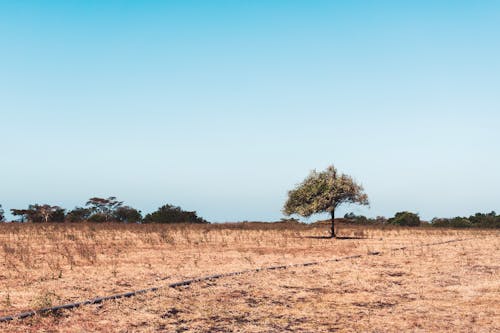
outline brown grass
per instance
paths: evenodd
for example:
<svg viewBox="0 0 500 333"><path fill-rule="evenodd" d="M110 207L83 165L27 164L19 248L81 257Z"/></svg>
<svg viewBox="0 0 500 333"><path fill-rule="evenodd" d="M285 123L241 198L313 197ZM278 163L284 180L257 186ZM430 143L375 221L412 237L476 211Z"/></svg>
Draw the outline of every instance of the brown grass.
<svg viewBox="0 0 500 333"><path fill-rule="evenodd" d="M287 270L257 273L198 284L177 290L164 289L159 292L45 316L0 325L0 331L177 331L239 331L246 332L277 331L402 331L500 331L500 309L497 304L500 297L500 244L498 231L382 228L342 226L339 234L361 239L330 240L312 237L327 235L328 229L323 226L305 226L298 224L250 224L240 225L56 225L2 224L0 228L0 316L36 308L166 284L199 276L267 266L329 259L354 254L365 254L371 251L383 251L382 255ZM467 241L426 247L418 245L459 238L475 238ZM401 246L413 246L407 250L394 252L388 250Z"/></svg>

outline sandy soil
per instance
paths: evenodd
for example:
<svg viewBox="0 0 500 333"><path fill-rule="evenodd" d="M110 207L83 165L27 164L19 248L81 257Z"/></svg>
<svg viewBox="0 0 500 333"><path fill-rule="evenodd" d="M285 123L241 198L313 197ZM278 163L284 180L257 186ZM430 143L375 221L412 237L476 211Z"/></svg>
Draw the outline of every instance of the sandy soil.
<svg viewBox="0 0 500 333"><path fill-rule="evenodd" d="M36 331L75 332L98 331L106 332L165 331L221 332L344 331L444 331L483 332L500 331L500 237L497 231L468 231L425 229L389 229L342 227L341 235L360 238L334 240L317 238L328 231L325 227L284 226L279 228L263 228L252 226L243 229L208 226L54 226L1 227L2 244L0 251L0 315L12 314L29 309L166 284L187 278L259 267L329 259L355 254L364 254L362 258L286 270L255 273L200 283L177 289L165 288L159 292L58 313L0 325L0 331L13 332ZM421 247L422 244L465 238L460 242ZM403 245L411 247L403 251L390 251ZM365 256L372 251L382 251L378 256Z"/></svg>

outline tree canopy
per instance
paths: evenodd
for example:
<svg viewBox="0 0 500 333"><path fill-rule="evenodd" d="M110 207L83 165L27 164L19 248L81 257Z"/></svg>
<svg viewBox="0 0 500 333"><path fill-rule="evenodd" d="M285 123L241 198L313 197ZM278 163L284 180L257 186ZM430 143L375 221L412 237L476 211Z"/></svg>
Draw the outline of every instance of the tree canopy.
<svg viewBox="0 0 500 333"><path fill-rule="evenodd" d="M364 205L369 205L368 197L361 185L355 182L351 176L339 173L335 167L331 164L325 171L319 172L313 170L306 179L292 190L288 192L288 198L284 206L283 211L285 215L297 214L306 217L310 216L317 213L330 213L332 217L331 237L335 237L334 221L336 208L340 205L346 203L354 203Z"/></svg>
<svg viewBox="0 0 500 333"><path fill-rule="evenodd" d="M386 222L389 224L397 225L402 226L419 226L421 223L419 216L417 214L410 212L404 211L402 212L397 212L393 218L391 218Z"/></svg>
<svg viewBox="0 0 500 333"><path fill-rule="evenodd" d="M209 223L201 217L198 217L195 211L184 211L179 207L168 204L161 207L155 212L146 215L144 219L144 223L149 223L153 222L160 223Z"/></svg>
<svg viewBox="0 0 500 333"><path fill-rule="evenodd" d="M121 222L132 223L136 223L142 220L142 216L140 211L136 209L129 206L121 206L116 209L114 213L114 217L117 221Z"/></svg>
<svg viewBox="0 0 500 333"><path fill-rule="evenodd" d="M29 205L28 209L11 209L11 213L16 217L19 222L43 223L54 222L98 222L147 223L151 222L156 223L210 223L198 216L195 211L184 211L180 207L168 204L162 206L156 211L149 214L143 219L141 211L128 205L123 205L123 201L118 201L116 197L111 196L107 198L93 197L86 202L86 207L76 207L66 213L66 210L58 206L44 205L35 204ZM2 208L0 204L0 222L2 222L4 217Z"/></svg>
<svg viewBox="0 0 500 333"><path fill-rule="evenodd" d="M113 196L106 198L93 197L89 199L86 204L89 208L92 213L92 215L88 218L97 222L107 222L113 220L114 215L117 209L123 205L123 202L117 200L117 198Z"/></svg>
<svg viewBox="0 0 500 333"><path fill-rule="evenodd" d="M11 213L15 216L19 216L21 222L31 222L35 223L46 222L63 222L65 218L65 209L58 206L54 206L46 204L41 205L37 204L28 205L28 209L11 209Z"/></svg>

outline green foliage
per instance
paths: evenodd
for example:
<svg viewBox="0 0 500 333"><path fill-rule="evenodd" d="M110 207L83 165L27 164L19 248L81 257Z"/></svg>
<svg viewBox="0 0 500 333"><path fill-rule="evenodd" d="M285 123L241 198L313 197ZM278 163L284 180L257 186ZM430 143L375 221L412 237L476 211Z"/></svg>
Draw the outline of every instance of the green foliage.
<svg viewBox="0 0 500 333"><path fill-rule="evenodd" d="M368 198L364 191L363 187L355 182L350 176L338 173L334 166L329 166L325 171L321 172L313 170L307 178L294 189L288 192L288 199L285 204L283 209L284 215L298 214L305 217L311 216L313 214L326 212L333 213L338 206L344 203L355 203L363 205L368 205Z"/></svg>
<svg viewBox="0 0 500 333"><path fill-rule="evenodd" d="M431 221L431 225L434 227L466 228L500 228L500 215L497 215L494 211L486 214L482 213L477 213L467 218L465 217L443 218L435 218Z"/></svg>
<svg viewBox="0 0 500 333"><path fill-rule="evenodd" d="M209 223L202 218L197 216L196 212L192 211L183 211L180 207L167 204L161 207L155 212L146 215L143 221L145 223Z"/></svg>
<svg viewBox="0 0 500 333"><path fill-rule="evenodd" d="M50 222L64 222L66 217L65 211L66 210L59 207L58 207L51 213L50 218Z"/></svg>
<svg viewBox="0 0 500 333"><path fill-rule="evenodd" d="M110 221L109 217L101 213L93 213L88 219L89 222L103 223L104 222L110 222Z"/></svg>
<svg viewBox="0 0 500 333"><path fill-rule="evenodd" d="M82 222L88 220L91 215L91 213L90 209L81 207L76 207L72 210L67 213L66 217L66 221L71 222Z"/></svg>
<svg viewBox="0 0 500 333"><path fill-rule="evenodd" d="M12 214L15 216L19 216L21 222L25 222L25 221L34 223L49 222L63 222L65 218L65 209L58 206L53 206L45 204L41 205L37 204L32 204L34 205L29 205L28 209L11 209Z"/></svg>
<svg viewBox="0 0 500 333"><path fill-rule="evenodd" d="M360 224L368 224L370 223L370 219L369 219L365 216L361 215L357 215L351 212L352 213L346 213L343 217L351 223Z"/></svg>
<svg viewBox="0 0 500 333"><path fill-rule="evenodd" d="M112 221L116 210L117 209L122 206L123 202L116 200L116 197L112 197L104 198L94 197L89 199L86 204L89 208L93 215L88 219L94 221L100 221L103 217L105 222Z"/></svg>
<svg viewBox="0 0 500 333"><path fill-rule="evenodd" d="M28 210L24 209L10 209L12 215L18 217L19 220L17 221L22 222L26 222L28 218Z"/></svg>
<svg viewBox="0 0 500 333"><path fill-rule="evenodd" d="M421 222L419 217L418 214L413 213L405 211L404 212L400 212L396 213L394 217L389 219L386 223L396 225L403 226L408 226L412 227L416 226L420 226Z"/></svg>
<svg viewBox="0 0 500 333"><path fill-rule="evenodd" d="M136 223L141 221L142 220L142 216L140 211L129 206L121 206L116 209L114 213L114 217L117 221L121 222L132 223Z"/></svg>
<svg viewBox="0 0 500 333"><path fill-rule="evenodd" d="M500 228L500 216L498 215L493 211L487 214L477 213L474 215L469 217L469 220L474 227L491 228Z"/></svg>
<svg viewBox="0 0 500 333"><path fill-rule="evenodd" d="M299 224L301 223L298 219L294 218L281 218L279 222L277 223L286 223L295 224Z"/></svg>
<svg viewBox="0 0 500 333"><path fill-rule="evenodd" d="M447 227L464 228L468 228L472 226L471 222L466 218L458 217L454 217L456 218L435 218L431 221L431 225L435 227Z"/></svg>
<svg viewBox="0 0 500 333"><path fill-rule="evenodd" d="M350 223L365 225L372 224L383 224L387 223L387 219L386 218L381 216L377 216L376 218L368 218L365 216L361 215L357 215L351 212L344 215L344 218Z"/></svg>

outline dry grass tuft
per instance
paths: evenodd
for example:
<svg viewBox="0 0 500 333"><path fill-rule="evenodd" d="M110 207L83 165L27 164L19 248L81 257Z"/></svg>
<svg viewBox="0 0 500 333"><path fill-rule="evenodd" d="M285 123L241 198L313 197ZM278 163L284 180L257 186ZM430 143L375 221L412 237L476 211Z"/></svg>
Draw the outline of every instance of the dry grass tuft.
<svg viewBox="0 0 500 333"><path fill-rule="evenodd" d="M26 320L0 324L0 331L104 331L229 331L253 332L270 331L430 331L500 331L500 310L497 304L500 297L500 244L498 231L468 230L380 228L342 226L340 233L347 239L337 240L317 238L328 234L326 227L295 224L279 224L273 225L248 223L241 225L178 225L50 224L44 225L0 224L0 316L63 303L166 284L188 278L267 266L322 260L349 255L381 251L381 255L301 268L251 274L202 283L179 289L163 289L159 292ZM474 238L468 241L425 247L419 245L458 238ZM399 246L411 246L403 251L388 251Z"/></svg>

